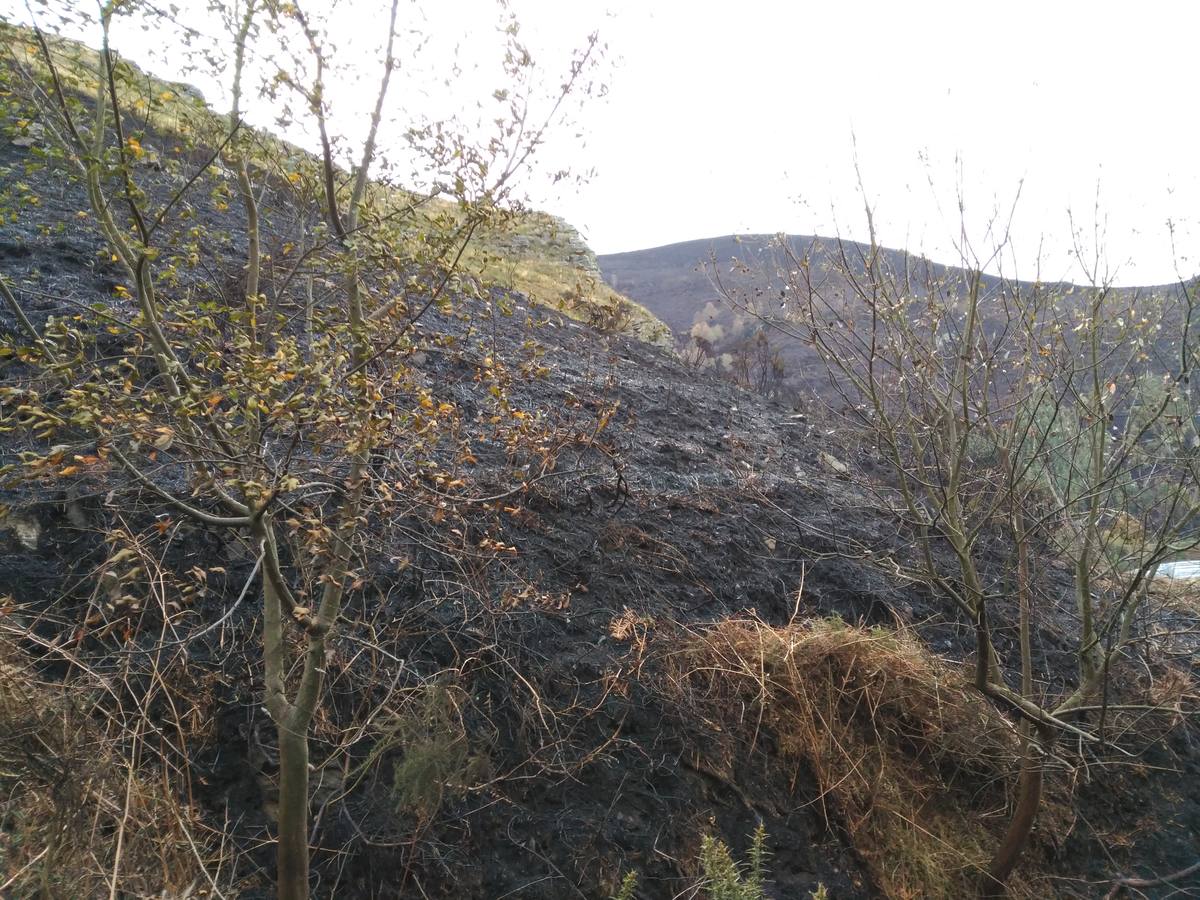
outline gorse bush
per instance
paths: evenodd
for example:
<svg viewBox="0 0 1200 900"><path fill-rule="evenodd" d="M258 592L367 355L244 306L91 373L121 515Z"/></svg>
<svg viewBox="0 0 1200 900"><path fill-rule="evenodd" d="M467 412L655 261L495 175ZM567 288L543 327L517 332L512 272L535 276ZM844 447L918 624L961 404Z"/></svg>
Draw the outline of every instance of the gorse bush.
<svg viewBox="0 0 1200 900"><path fill-rule="evenodd" d="M764 826L760 823L753 833L746 866L742 867L733 858L728 846L720 840L709 835L703 836L700 853L700 864L704 879L703 885L709 900L764 900L765 863L767 852L765 847L766 833Z"/></svg>
<svg viewBox="0 0 1200 900"><path fill-rule="evenodd" d="M612 896L612 900L636 900L636 893L638 881L638 876L636 872L630 871L623 877L617 892Z"/></svg>
<svg viewBox="0 0 1200 900"><path fill-rule="evenodd" d="M386 728L387 736L376 745L378 749L399 748L401 755L393 768L392 790L398 806L423 818L431 817L438 809L446 796L461 793L489 771L488 755L473 750L460 713L466 698L463 691L455 686L433 684L421 687L411 707L398 714Z"/></svg>
<svg viewBox="0 0 1200 900"><path fill-rule="evenodd" d="M721 840L710 835L702 836L698 862L701 874L701 889L706 900L763 900L767 855L765 826L760 822L752 834L747 863L743 866L735 861L728 846ZM636 900L638 877L636 871L627 872L612 900Z"/></svg>

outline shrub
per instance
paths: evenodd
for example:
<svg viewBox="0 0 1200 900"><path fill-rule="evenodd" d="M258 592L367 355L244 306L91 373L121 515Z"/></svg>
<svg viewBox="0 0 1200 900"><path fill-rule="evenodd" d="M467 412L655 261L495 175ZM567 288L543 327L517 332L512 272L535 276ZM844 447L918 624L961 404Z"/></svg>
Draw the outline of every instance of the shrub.
<svg viewBox="0 0 1200 900"><path fill-rule="evenodd" d="M710 900L764 900L763 890L766 852L765 845L766 834L764 826L760 823L753 833L748 865L745 872L733 859L728 847L721 840L706 835L702 840L700 862L704 878L704 886Z"/></svg>

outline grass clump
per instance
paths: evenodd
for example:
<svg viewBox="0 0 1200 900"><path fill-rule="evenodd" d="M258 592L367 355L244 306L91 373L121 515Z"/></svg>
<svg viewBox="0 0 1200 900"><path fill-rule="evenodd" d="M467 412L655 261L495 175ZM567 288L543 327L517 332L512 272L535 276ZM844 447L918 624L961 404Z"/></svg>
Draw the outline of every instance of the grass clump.
<svg viewBox="0 0 1200 900"><path fill-rule="evenodd" d="M816 800L826 817L844 829L885 896L896 898L956 898L968 895L1006 823L995 812L1019 751L1011 728L953 672L908 632L851 626L839 620L815 620L787 627L773 627L755 619L724 620L692 636L675 656L674 688L698 717L718 722L754 750L768 731L782 757L813 774L820 793ZM1014 880L1013 895L1021 895L1024 887ZM996 796L988 796L988 785L994 785Z"/></svg>
<svg viewBox="0 0 1200 900"><path fill-rule="evenodd" d="M0 639L0 897L182 897L204 895L217 889L218 855L208 845L203 828L191 811L176 802L167 775L153 776L137 764L142 747L139 732L120 741L107 734L95 699L103 695L101 685L40 682L32 665L12 644Z"/></svg>

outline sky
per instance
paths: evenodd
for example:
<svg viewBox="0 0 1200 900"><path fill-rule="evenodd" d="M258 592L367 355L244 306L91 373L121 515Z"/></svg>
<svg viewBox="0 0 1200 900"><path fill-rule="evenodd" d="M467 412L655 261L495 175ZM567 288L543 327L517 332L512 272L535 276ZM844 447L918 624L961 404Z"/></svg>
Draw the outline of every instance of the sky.
<svg viewBox="0 0 1200 900"><path fill-rule="evenodd" d="M1003 271L1021 278L1085 279L1076 250L1120 285L1162 283L1199 272L1200 156L1197 149L1195 35L1200 33L1200 3L1151 1L1132 12L1128 3L1076 2L806 2L631 0L510 0L526 41L549 85L557 85L572 50L595 28L608 48L600 74L608 93L581 106L541 154L545 172L563 166L596 173L581 185L534 174L525 182L530 201L576 224L599 254L733 233L812 233L867 239L864 197L872 204L879 242L958 263L965 234L974 252L986 259L994 238L988 222L1012 222ZM497 84L496 6L488 0L446 0L426 5L415 22L432 40L402 91L403 105L463 104ZM385 22L382 1L337 17L343 43L365 61ZM162 34L118 34L117 48L169 78L173 54L162 52ZM364 76L347 70L332 88L335 105L352 112L364 103ZM191 1L180 14L213 33L202 3ZM0 14L27 19L16 0L0 0ZM191 74L209 98L219 102L223 88ZM450 76L437 62L459 61ZM302 129L289 137L311 143Z"/></svg>

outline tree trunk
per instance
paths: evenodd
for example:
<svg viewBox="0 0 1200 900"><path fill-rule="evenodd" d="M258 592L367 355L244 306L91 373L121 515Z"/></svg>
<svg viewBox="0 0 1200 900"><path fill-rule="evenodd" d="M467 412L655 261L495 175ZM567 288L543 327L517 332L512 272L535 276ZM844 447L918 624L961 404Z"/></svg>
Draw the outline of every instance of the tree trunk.
<svg viewBox="0 0 1200 900"><path fill-rule="evenodd" d="M1041 801L1043 777L1043 762L1038 750L1037 742L1030 736L1025 741L1025 750L1018 782L1017 804L1004 839L995 853L984 878L980 893L983 898L996 898L1005 896L1005 884L1015 867L1031 833Z"/></svg>
<svg viewBox="0 0 1200 900"><path fill-rule="evenodd" d="M286 720L278 724L279 762L279 798L278 813L277 876L279 900L307 900L309 894L308 811L308 746L306 734L295 730Z"/></svg>
<svg viewBox="0 0 1200 900"><path fill-rule="evenodd" d="M1029 839L1041 802L1044 765L1041 751L1053 740L1053 732L1024 720L1020 726L1023 753L1017 785L1017 803L1005 837L996 851L983 878L980 894L985 898L1004 897L1007 883ZM1026 498L1014 490L1010 524L1017 553L1017 587L1019 611L1019 639L1021 658L1021 696L1026 700L1033 700L1032 622L1033 608L1031 593L1028 535L1024 504ZM1003 458L1006 471L1010 464L1006 450Z"/></svg>

